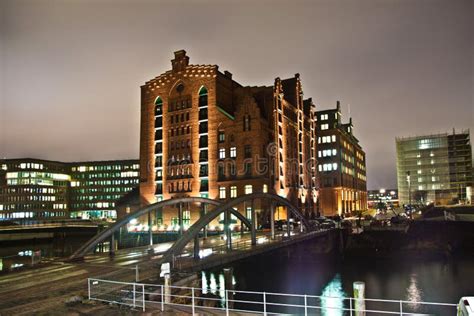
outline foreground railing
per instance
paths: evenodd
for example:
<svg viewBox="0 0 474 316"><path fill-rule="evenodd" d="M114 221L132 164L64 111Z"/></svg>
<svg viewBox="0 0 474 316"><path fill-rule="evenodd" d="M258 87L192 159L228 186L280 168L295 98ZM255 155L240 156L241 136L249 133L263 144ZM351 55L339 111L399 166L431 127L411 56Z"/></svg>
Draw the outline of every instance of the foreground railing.
<svg viewBox="0 0 474 316"><path fill-rule="evenodd" d="M140 283L133 283L94 279L89 278L88 283L88 291L89 299L122 305L146 310L146 308L164 311L167 307L172 308L185 309L193 314L208 311L219 311L228 315L234 312L243 312L267 315L295 314L306 315L362 315L363 311L367 315L383 314L404 315L455 315L457 305L453 304L396 300L368 299L359 299L343 297L332 297L308 295L215 289L207 289L179 286L169 286Z"/></svg>

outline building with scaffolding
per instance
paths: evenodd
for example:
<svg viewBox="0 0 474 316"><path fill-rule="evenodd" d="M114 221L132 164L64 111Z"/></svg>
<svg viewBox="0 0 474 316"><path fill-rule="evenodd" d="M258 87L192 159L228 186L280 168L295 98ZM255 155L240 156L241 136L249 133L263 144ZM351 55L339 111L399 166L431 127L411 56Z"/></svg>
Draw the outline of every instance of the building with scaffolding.
<svg viewBox="0 0 474 316"><path fill-rule="evenodd" d="M453 129L452 135L447 133L401 138L396 138L397 164L397 177L400 204L426 204L433 203L437 205L460 204L466 204L471 203L471 190L473 181L472 168L472 153L469 130L458 133Z"/></svg>

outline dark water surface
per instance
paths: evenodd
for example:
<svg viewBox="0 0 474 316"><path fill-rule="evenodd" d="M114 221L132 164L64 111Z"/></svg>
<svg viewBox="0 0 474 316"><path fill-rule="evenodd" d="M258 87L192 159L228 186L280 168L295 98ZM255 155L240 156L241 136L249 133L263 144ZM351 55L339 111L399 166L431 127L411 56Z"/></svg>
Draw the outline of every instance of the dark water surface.
<svg viewBox="0 0 474 316"><path fill-rule="evenodd" d="M234 290L288 293L335 297L352 297L354 281L365 281L366 298L402 300L413 302L425 301L434 302L457 303L462 296L474 295L474 256L469 254L449 258L417 255L402 253L391 258L361 257L354 256L343 258L337 253L323 255L312 253L311 241L296 246L247 259L231 265ZM201 273L203 289L220 294L225 283L222 268ZM427 308L418 304L406 303L402 309L439 315L455 315L455 308ZM330 299L319 302L323 306L348 307L348 300ZM400 310L397 303L370 303L368 307L383 308L388 306L395 311ZM324 315L346 315L340 310L330 310L322 313Z"/></svg>

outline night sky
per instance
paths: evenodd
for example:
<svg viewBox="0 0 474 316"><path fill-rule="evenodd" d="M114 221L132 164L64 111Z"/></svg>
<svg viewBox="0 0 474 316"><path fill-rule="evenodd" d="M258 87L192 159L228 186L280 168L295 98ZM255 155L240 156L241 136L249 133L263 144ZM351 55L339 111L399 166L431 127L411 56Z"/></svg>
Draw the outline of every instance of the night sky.
<svg viewBox="0 0 474 316"><path fill-rule="evenodd" d="M342 102L344 121L353 116L354 132L367 154L368 188L396 188L395 137L468 129L474 132L473 74L474 70L474 0L422 0L237 1L31 1L13 0L0 2L0 156L7 158L30 157L66 161L138 158L139 142L139 87L146 81L170 69L174 51L185 48L193 64L218 64L221 71L228 70L233 73L235 80L244 85L271 85L275 77L286 78L301 73L305 98L312 97L320 110L335 107L336 99Z"/></svg>

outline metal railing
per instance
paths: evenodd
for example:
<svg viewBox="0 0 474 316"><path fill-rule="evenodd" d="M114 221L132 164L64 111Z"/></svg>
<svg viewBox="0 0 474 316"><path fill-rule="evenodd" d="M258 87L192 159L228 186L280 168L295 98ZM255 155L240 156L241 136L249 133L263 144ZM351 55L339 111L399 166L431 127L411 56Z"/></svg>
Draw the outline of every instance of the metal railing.
<svg viewBox="0 0 474 316"><path fill-rule="evenodd" d="M88 278L88 290L89 300L94 300L137 308L146 312L146 308L164 311L167 307L185 309L194 315L198 312L219 311L228 315L234 312L243 312L256 314L271 315L297 314L302 315L318 315L330 312L333 315L359 315L363 314L370 315L390 314L395 315L455 315L457 304L407 301L403 300L359 299L347 297L334 297L294 294L217 289L213 290L181 286L170 286L141 283L122 282Z"/></svg>

